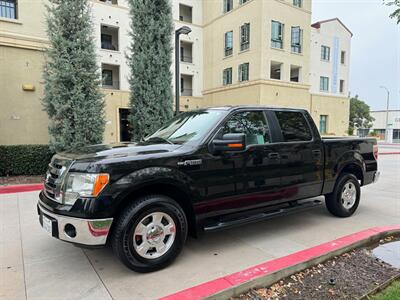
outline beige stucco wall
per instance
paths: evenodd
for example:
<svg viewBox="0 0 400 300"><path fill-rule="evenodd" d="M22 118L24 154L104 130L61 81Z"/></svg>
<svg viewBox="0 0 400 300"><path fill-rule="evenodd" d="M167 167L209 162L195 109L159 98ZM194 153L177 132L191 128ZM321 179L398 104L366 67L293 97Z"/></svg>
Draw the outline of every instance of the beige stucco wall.
<svg viewBox="0 0 400 300"><path fill-rule="evenodd" d="M348 135L348 130L350 107L350 102L349 98L343 97L327 96L321 95L311 94L311 114L318 128L319 127L320 115L328 115L327 132L328 135L346 136Z"/></svg>
<svg viewBox="0 0 400 300"><path fill-rule="evenodd" d="M41 98L43 93L42 76L42 68L44 60L44 52L20 48L5 47L0 45L0 140L0 144L44 144L48 143L48 136L47 132L48 120L46 113L42 111ZM35 91L24 91L22 87L26 84L33 85Z"/></svg>
<svg viewBox="0 0 400 300"><path fill-rule="evenodd" d="M105 101L106 105L105 110L105 114L106 122L104 136L104 143L110 143L119 142L120 133L119 128L119 108L129 108L129 92L124 91L112 90L103 90L105 97Z"/></svg>
<svg viewBox="0 0 400 300"><path fill-rule="evenodd" d="M6 18L0 18L0 29L1 33L14 33L24 37L33 39L36 38L47 39L45 17L46 8L45 10L45 5L48 4L48 0L18 0L18 6L17 19L15 20L10 19Z"/></svg>

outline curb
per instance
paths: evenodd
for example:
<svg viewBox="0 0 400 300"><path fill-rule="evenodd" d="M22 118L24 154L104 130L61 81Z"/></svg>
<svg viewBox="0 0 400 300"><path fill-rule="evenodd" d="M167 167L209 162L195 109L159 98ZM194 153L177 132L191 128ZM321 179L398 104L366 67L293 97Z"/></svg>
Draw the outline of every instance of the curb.
<svg viewBox="0 0 400 300"><path fill-rule="evenodd" d="M382 152L378 153L378 155L391 155L400 154L400 152Z"/></svg>
<svg viewBox="0 0 400 300"><path fill-rule="evenodd" d="M16 193L25 192L38 191L43 189L43 183L39 184L28 184L16 185L4 186L0 186L0 194L5 194Z"/></svg>
<svg viewBox="0 0 400 300"><path fill-rule="evenodd" d="M275 282L309 267L322 262L334 256L340 255L351 250L356 248L378 240L387 235L396 233L400 233L400 225L391 226L377 227L364 230L329 242L276 259L249 268L193 287L159 299L162 300L177 300L206 299L228 299L252 288L271 285Z"/></svg>

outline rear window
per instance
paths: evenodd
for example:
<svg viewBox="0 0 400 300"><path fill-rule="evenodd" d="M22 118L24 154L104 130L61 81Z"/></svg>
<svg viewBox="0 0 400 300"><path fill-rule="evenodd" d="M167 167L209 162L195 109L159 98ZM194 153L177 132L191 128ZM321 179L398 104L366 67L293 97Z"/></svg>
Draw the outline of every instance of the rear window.
<svg viewBox="0 0 400 300"><path fill-rule="evenodd" d="M308 141L312 139L312 135L308 124L302 113L298 112L289 112L281 111L279 112L275 112L277 118L280 125L282 134L285 142Z"/></svg>

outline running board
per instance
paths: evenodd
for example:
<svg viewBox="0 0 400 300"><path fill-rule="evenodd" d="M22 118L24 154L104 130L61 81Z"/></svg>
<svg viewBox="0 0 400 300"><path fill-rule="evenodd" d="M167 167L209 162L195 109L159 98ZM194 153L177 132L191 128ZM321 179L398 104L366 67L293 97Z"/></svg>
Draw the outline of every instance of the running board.
<svg viewBox="0 0 400 300"><path fill-rule="evenodd" d="M251 223L268 219L278 216L287 215L297 212L309 209L318 206L322 206L322 200L314 200L305 202L293 204L283 207L272 209L264 212L253 214L243 214L237 217L230 216L226 216L220 219L210 220L204 225L203 229L207 232L220 230L237 226Z"/></svg>

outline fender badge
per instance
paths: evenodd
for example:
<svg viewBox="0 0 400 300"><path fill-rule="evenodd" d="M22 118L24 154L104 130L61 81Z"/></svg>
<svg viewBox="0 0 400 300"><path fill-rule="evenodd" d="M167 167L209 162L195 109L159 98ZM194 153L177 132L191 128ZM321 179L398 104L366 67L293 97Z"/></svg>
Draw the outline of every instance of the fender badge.
<svg viewBox="0 0 400 300"><path fill-rule="evenodd" d="M194 160L188 160L180 162L177 163L178 166L191 166L200 165L202 164L202 160L201 159L198 159Z"/></svg>

